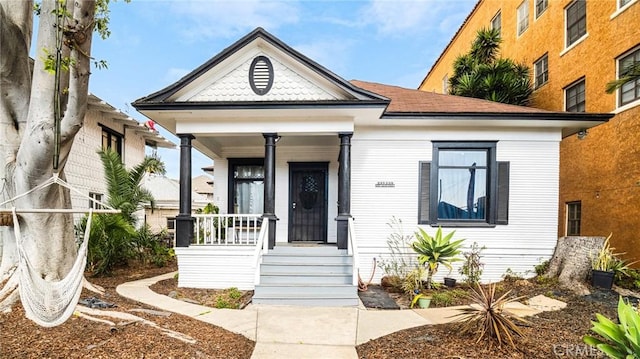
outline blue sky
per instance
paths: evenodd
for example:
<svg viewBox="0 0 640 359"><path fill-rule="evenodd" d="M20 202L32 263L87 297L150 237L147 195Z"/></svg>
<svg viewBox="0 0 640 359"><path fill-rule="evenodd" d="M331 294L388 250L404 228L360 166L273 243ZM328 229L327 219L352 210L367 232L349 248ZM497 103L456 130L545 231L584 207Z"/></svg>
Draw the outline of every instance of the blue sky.
<svg viewBox="0 0 640 359"><path fill-rule="evenodd" d="M111 4L111 36L105 41L94 35L93 58L108 61L108 70L93 70L89 91L139 121L147 120L129 104L139 98L166 87L209 59L257 27L263 28L305 55L347 80L356 79L413 88L417 88L431 66L475 4L477 0L430 0L396 1L392 0L350 1L288 1L282 2L250 0L228 1L154 1L134 0L130 3L119 1ZM179 168L179 150L162 150L158 152L166 164L169 177L178 178ZM202 174L200 168L213 162L197 152L193 157L194 175ZM161 134L178 144L178 139L161 129Z"/></svg>

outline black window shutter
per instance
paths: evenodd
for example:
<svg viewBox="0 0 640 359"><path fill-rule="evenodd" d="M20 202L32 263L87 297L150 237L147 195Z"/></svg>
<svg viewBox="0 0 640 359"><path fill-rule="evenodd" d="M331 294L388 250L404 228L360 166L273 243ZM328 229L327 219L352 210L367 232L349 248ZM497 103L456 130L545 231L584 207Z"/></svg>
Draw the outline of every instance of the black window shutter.
<svg viewBox="0 0 640 359"><path fill-rule="evenodd" d="M510 162L497 162L498 167L497 182L497 202L496 217L496 224L503 225L508 224L509 191L509 182Z"/></svg>
<svg viewBox="0 0 640 359"><path fill-rule="evenodd" d="M418 223L423 224L428 224L430 220L429 216L430 202L430 177L431 167L430 169L431 162L420 162L419 190L419 214Z"/></svg>

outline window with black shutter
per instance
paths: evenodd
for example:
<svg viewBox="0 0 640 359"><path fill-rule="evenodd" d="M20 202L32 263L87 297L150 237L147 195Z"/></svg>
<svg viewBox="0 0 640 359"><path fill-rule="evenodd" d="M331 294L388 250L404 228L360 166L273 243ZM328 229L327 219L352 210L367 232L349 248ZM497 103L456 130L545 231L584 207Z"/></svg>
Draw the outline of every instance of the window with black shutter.
<svg viewBox="0 0 640 359"><path fill-rule="evenodd" d="M496 162L496 142L433 142L433 162L420 162L419 195L419 223L441 226L472 226L501 225L508 224L509 190L509 162Z"/></svg>

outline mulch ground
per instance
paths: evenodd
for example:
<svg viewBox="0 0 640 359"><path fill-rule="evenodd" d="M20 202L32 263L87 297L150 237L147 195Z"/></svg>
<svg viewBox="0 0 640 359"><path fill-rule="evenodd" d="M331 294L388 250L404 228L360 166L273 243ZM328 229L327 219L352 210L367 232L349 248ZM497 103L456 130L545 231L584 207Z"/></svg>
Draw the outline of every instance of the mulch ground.
<svg viewBox="0 0 640 359"><path fill-rule="evenodd" d="M189 344L162 334L160 330L139 323L119 326L114 332L107 325L76 317L55 328L42 328L25 318L21 306L17 304L12 312L0 314L0 358L250 358L255 343L242 336L197 320L175 314L165 317L139 312L132 312L165 328L183 333L195 339L196 344ZM475 337L461 335L457 325L451 324L418 327L398 332L364 343L356 348L360 358L454 358L458 359L485 358L513 358L517 359L603 357L595 350L583 344L582 336L588 333L596 312L615 319L618 296L616 292L594 291L590 297L577 297L556 288L553 283L539 284L530 280L499 283L502 291L511 289L514 296L524 295L529 297L542 294L567 302L568 306L564 310L542 313L529 319L530 325L522 327L525 336L516 340L517 349L498 347L484 341L476 342ZM122 298L115 293L115 287L121 283L154 276L176 270L175 264L163 268L128 268L117 271L110 278L89 278L90 282L103 286L107 294L99 299L118 305L113 310L128 312L132 309L156 309ZM171 279L152 286L153 290L166 295L172 293L180 299L209 304L217 303L222 291L181 288L177 288L177 281ZM401 307L405 308L408 300L401 295L394 295ZM244 293L239 301L241 307L248 302L251 293ZM84 291L82 299L97 295ZM317 358L323 358L320 352Z"/></svg>
<svg viewBox="0 0 640 359"><path fill-rule="evenodd" d="M250 358L256 343L242 336L200 321L175 314L165 317L138 312L130 312L129 309L157 309L121 297L114 291L117 285L126 282L154 276L176 270L175 264L164 268L129 268L117 271L111 277L101 278L88 278L90 282L105 287L106 295L98 298L104 301L115 304L118 308L108 309L130 313L154 322L162 327L188 335L196 340L196 344L189 344L162 334L161 330L140 323L118 326L114 332L108 325L73 316L62 325L52 328L43 328L25 318L23 309L19 304L14 307L12 312L0 314L0 358L238 358ZM85 290L80 298L88 298L96 296L96 294Z"/></svg>

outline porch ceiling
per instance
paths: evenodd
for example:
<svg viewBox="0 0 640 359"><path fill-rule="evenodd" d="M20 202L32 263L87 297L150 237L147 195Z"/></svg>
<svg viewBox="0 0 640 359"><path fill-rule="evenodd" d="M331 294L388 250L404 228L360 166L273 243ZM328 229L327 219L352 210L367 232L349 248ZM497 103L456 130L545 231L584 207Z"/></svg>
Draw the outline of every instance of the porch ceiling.
<svg viewBox="0 0 640 359"><path fill-rule="evenodd" d="M241 148L263 148L265 143L262 133L254 133L252 134L237 134L233 135L227 134L221 135L201 134L196 136L192 143L195 148L204 154L212 158L221 158L225 149L232 148L238 149ZM279 133L281 137L277 144L277 148L299 146L329 146L338 148L340 141L337 133L302 134L288 133Z"/></svg>

